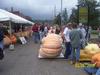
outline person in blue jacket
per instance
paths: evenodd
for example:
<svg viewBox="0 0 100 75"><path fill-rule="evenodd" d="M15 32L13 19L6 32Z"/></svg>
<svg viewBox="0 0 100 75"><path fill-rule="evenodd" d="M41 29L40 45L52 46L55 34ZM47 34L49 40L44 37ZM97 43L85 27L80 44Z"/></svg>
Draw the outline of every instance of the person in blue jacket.
<svg viewBox="0 0 100 75"><path fill-rule="evenodd" d="M4 33L4 29L3 24L0 24L0 59L1 61L4 57L3 49L4 47L3 43Z"/></svg>

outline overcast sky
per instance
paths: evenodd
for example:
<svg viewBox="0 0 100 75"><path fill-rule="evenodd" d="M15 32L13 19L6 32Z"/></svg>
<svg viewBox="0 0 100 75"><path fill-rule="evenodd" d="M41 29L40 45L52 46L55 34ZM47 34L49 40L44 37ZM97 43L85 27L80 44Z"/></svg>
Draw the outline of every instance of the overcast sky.
<svg viewBox="0 0 100 75"><path fill-rule="evenodd" d="M54 6L56 6L57 12L57 13L60 12L60 4L61 0L0 0L0 8L4 9L7 8L14 7L14 9L19 10L26 15L28 15L32 17L34 19L52 19L54 15ZM74 6L75 8L77 4L77 0L63 0L63 8L67 8L69 15L71 12L71 10Z"/></svg>

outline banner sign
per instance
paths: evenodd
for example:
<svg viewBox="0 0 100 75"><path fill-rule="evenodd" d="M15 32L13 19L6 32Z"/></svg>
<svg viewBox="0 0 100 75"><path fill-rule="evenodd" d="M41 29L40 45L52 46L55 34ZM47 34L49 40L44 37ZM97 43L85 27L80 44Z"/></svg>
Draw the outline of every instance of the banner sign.
<svg viewBox="0 0 100 75"><path fill-rule="evenodd" d="M88 23L88 8L86 7L79 7L79 23Z"/></svg>

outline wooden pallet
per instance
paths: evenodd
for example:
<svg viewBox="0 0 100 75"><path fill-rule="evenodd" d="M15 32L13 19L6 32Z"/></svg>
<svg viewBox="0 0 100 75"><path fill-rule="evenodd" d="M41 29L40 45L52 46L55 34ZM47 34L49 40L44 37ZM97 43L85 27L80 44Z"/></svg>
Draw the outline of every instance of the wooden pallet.
<svg viewBox="0 0 100 75"><path fill-rule="evenodd" d="M47 58L50 59L63 59L64 57L63 53L62 53L57 57L51 58ZM43 57L42 57L39 53L38 58L41 59L48 59Z"/></svg>
<svg viewBox="0 0 100 75"><path fill-rule="evenodd" d="M83 62L87 61L91 61L91 59L80 59L79 61Z"/></svg>

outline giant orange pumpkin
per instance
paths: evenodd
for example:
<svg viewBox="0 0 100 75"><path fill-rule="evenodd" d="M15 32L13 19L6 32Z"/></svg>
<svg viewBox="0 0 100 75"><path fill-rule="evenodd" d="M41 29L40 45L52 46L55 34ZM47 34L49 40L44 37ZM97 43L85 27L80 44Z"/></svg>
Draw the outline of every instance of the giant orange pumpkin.
<svg viewBox="0 0 100 75"><path fill-rule="evenodd" d="M61 36L60 36L56 34L51 33L53 34L48 34L47 37L46 37L42 39L42 43L46 43L44 44L51 42L57 43L61 45L63 40L62 40Z"/></svg>
<svg viewBox="0 0 100 75"><path fill-rule="evenodd" d="M10 37L12 44L15 44L17 42L17 38L13 35L11 36Z"/></svg>
<svg viewBox="0 0 100 75"><path fill-rule="evenodd" d="M50 54L54 53L52 54L56 53L54 54L61 52L61 48L55 49L45 48L41 48L42 51L46 53Z"/></svg>
<svg viewBox="0 0 100 75"><path fill-rule="evenodd" d="M44 48L48 48L53 49L61 48L61 45L57 43L55 43L49 42L51 43L46 44L48 43L44 44L42 44L43 49Z"/></svg>
<svg viewBox="0 0 100 75"><path fill-rule="evenodd" d="M42 57L47 58L53 58L59 56L59 52L55 53L49 53L45 52L41 49L40 48L39 52Z"/></svg>
<svg viewBox="0 0 100 75"><path fill-rule="evenodd" d="M91 62L92 60L92 63L96 64L97 67L100 67L100 53L98 53L93 56Z"/></svg>
<svg viewBox="0 0 100 75"><path fill-rule="evenodd" d="M48 34L46 38L45 36L42 40L42 44L40 50L41 51L39 51L41 56L49 58L56 57L59 55L60 55L62 48L61 49L62 45L62 39L59 35L52 33L50 34Z"/></svg>
<svg viewBox="0 0 100 75"><path fill-rule="evenodd" d="M93 63L97 61L100 61L100 53L95 54L92 58L92 61Z"/></svg>

